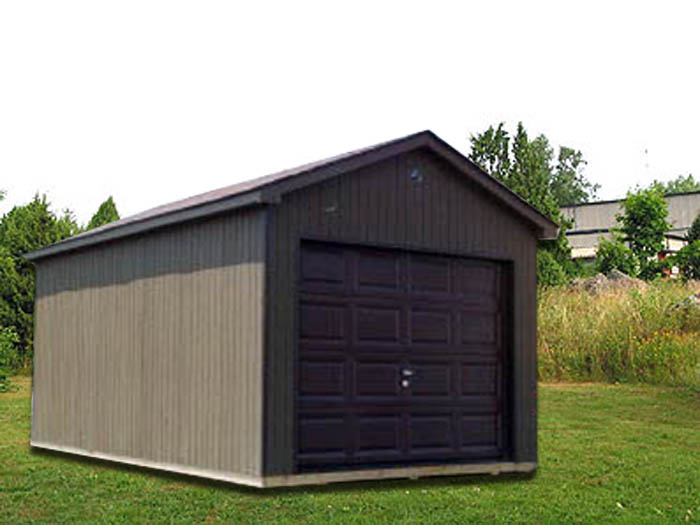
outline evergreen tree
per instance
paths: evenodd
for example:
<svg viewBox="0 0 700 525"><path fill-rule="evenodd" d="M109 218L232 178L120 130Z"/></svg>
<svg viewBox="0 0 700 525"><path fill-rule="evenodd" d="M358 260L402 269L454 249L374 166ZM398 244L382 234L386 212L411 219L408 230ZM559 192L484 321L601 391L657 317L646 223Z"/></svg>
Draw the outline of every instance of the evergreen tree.
<svg viewBox="0 0 700 525"><path fill-rule="evenodd" d="M92 217L85 229L90 230L118 220L120 219L120 217L112 197L111 196L100 205L97 211Z"/></svg>
<svg viewBox="0 0 700 525"><path fill-rule="evenodd" d="M50 209L46 197L37 195L31 202L23 206L16 206L0 220L0 328L11 328L17 336L17 355L13 360L13 367L20 367L30 364L33 336L34 286L34 269L32 264L22 257L26 253L61 240L78 232L78 226L68 209L58 218Z"/></svg>

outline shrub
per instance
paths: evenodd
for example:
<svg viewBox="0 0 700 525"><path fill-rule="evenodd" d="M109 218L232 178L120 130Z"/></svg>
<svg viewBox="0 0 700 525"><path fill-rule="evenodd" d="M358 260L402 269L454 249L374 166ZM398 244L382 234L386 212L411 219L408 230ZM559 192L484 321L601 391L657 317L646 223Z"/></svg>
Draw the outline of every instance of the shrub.
<svg viewBox="0 0 700 525"><path fill-rule="evenodd" d="M596 256L596 266L599 272L607 274L616 269L630 276L636 276L639 268L639 262L632 250L625 245L622 241L616 238L609 240L602 237L599 240L599 244Z"/></svg>
<svg viewBox="0 0 700 525"><path fill-rule="evenodd" d="M549 251L541 249L537 251L537 270L537 279L538 285L545 287L554 286L564 284L567 280L566 274L563 268Z"/></svg>
<svg viewBox="0 0 700 525"><path fill-rule="evenodd" d="M10 389L10 376L13 358L18 354L16 348L20 341L20 338L12 327L0 328L0 392L4 392Z"/></svg>
<svg viewBox="0 0 700 525"><path fill-rule="evenodd" d="M672 260L678 268L683 279L700 279L700 240L696 240L685 246L677 253L673 256Z"/></svg>

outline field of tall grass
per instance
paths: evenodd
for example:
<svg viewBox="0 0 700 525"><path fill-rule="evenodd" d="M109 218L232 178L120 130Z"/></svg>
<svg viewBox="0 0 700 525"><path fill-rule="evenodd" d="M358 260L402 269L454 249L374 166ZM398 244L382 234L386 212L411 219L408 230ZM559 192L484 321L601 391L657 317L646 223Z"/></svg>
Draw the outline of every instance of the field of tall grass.
<svg viewBox="0 0 700 525"><path fill-rule="evenodd" d="M631 288L610 290L595 294L582 289L563 286L540 290L538 301L538 337L539 379L545 381L576 381L639 382L668 385L700 386L700 308L673 308L683 299L700 290L700 282L659 281L650 283L645 290Z"/></svg>

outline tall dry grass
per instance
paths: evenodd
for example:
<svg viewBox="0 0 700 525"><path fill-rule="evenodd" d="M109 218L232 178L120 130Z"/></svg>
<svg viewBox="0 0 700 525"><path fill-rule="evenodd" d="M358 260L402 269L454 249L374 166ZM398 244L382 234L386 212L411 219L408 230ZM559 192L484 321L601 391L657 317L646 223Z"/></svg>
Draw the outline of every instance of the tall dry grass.
<svg viewBox="0 0 700 525"><path fill-rule="evenodd" d="M539 375L541 380L628 382L643 382L657 384L698 386L700 382L700 308L680 309L672 307L688 296L700 290L700 283L684 283L673 281L652 282L646 290L618 289L596 294L564 286L540 290L538 304L538 341Z"/></svg>

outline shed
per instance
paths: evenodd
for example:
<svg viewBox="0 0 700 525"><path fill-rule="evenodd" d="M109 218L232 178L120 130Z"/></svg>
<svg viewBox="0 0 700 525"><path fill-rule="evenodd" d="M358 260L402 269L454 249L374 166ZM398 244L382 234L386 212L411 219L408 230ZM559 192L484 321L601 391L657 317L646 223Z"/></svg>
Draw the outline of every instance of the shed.
<svg viewBox="0 0 700 525"><path fill-rule="evenodd" d="M557 226L428 130L413 135L168 204L73 237L27 255L36 264L35 353L32 405L31 446L260 487L464 473L528 472L536 469L536 241L556 236Z"/></svg>

